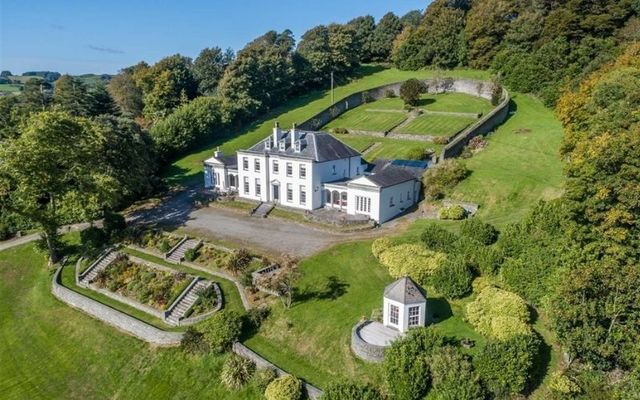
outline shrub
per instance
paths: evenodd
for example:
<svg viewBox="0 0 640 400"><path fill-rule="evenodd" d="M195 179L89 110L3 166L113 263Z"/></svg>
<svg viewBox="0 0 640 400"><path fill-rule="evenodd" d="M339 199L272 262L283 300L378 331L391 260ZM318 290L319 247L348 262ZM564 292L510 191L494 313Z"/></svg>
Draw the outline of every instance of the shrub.
<svg viewBox="0 0 640 400"><path fill-rule="evenodd" d="M170 250L171 250L171 246L167 238L162 238L158 244L158 248L161 252L166 253Z"/></svg>
<svg viewBox="0 0 640 400"><path fill-rule="evenodd" d="M409 150L406 155L406 158L412 160L423 160L427 158L427 154L424 149L418 148L417 147Z"/></svg>
<svg viewBox="0 0 640 400"><path fill-rule="evenodd" d="M364 385L353 383L342 383L330 383L325 389L321 400L384 400L381 394L377 389L373 388L368 385Z"/></svg>
<svg viewBox="0 0 640 400"><path fill-rule="evenodd" d="M333 128L332 131L335 134L347 134L349 133L348 129L344 128L336 127L337 128Z"/></svg>
<svg viewBox="0 0 640 400"><path fill-rule="evenodd" d="M436 224L430 222L424 229L421 235L421 240L428 249L441 252L449 252L452 248L454 244L458 239L456 235Z"/></svg>
<svg viewBox="0 0 640 400"><path fill-rule="evenodd" d="M274 380L268 385L264 393L266 400L298 400L302 398L302 385L299 379L291 375L285 375Z"/></svg>
<svg viewBox="0 0 640 400"><path fill-rule="evenodd" d="M469 142L467 146L471 151L477 151L483 149L487 146L488 143L482 134L477 136L473 137Z"/></svg>
<svg viewBox="0 0 640 400"><path fill-rule="evenodd" d="M406 336L393 342L386 351L383 366L384 375L392 398L397 399L421 399L428 391L430 386L429 371L429 358L435 350L447 344L449 341L437 331L431 328L420 327L410 330Z"/></svg>
<svg viewBox="0 0 640 400"><path fill-rule="evenodd" d="M113 212L106 212L104 216L103 223L103 227L104 231L108 238L112 240L116 240L122 238L123 234L127 227L126 221L124 217L120 214Z"/></svg>
<svg viewBox="0 0 640 400"><path fill-rule="evenodd" d="M100 252L107 242L107 238L103 230L94 226L92 226L80 232L80 238L82 249L83 255L90 257L96 256Z"/></svg>
<svg viewBox="0 0 640 400"><path fill-rule="evenodd" d="M186 261L192 262L197 258L198 254L198 253L197 249L193 248L191 248L186 251L185 250L184 257Z"/></svg>
<svg viewBox="0 0 640 400"><path fill-rule="evenodd" d="M419 104L420 94L426 93L427 89L426 85L418 79L413 78L409 79L402 84L400 88L400 96L406 105L412 106L416 106Z"/></svg>
<svg viewBox="0 0 640 400"><path fill-rule="evenodd" d="M221 381L226 388L234 390L238 390L250 380L255 370L255 364L251 361L234 354L231 354L225 361L222 368L220 377Z"/></svg>
<svg viewBox="0 0 640 400"><path fill-rule="evenodd" d="M379 257L381 253L387 250L391 247L392 247L392 241L384 236L373 241L372 246L372 251L373 255L377 258Z"/></svg>
<svg viewBox="0 0 640 400"><path fill-rule="evenodd" d="M252 262L252 257L250 253L245 248L241 248L234 251L229 258L227 262L226 269L233 273L237 275L243 272L248 266Z"/></svg>
<svg viewBox="0 0 640 400"><path fill-rule="evenodd" d="M504 260L504 256L501 248L494 246L481 246L477 248L475 260L477 269L479 273L485 276L494 275L498 271Z"/></svg>
<svg viewBox="0 0 640 400"><path fill-rule="evenodd" d="M485 398L485 394L480 384L478 374L473 370L473 366L466 356L461 353L457 348L450 346L435 349L429 360L432 383L433 388L429 393L425 400L443 400L447 399L464 400L481 400Z"/></svg>
<svg viewBox="0 0 640 400"><path fill-rule="evenodd" d="M463 220L466 216L466 210L462 206L458 205L452 205L452 206L441 208L439 211L439 218L446 220Z"/></svg>
<svg viewBox="0 0 640 400"><path fill-rule="evenodd" d="M209 349L208 345L204 339L204 335L193 327L189 327L185 332L181 340L181 348L186 352L194 354L204 353L208 351Z"/></svg>
<svg viewBox="0 0 640 400"><path fill-rule="evenodd" d="M464 164L459 159L447 159L428 169L425 173L423 180L426 196L433 199L441 198L444 194L445 191L452 188L466 177L469 172Z"/></svg>
<svg viewBox="0 0 640 400"><path fill-rule="evenodd" d="M430 251L419 245L415 244L403 244L394 246L381 253L379 259L380 263L387 267L391 276L395 278L399 278L405 276L409 276L421 285L427 285L430 277L442 264L446 259L446 255L442 253Z"/></svg>
<svg viewBox="0 0 640 400"><path fill-rule="evenodd" d="M268 305L259 305L261 306L251 308L247 314L247 322L255 329L259 328L262 323L269 315L271 310Z"/></svg>
<svg viewBox="0 0 640 400"><path fill-rule="evenodd" d="M441 145L445 145L449 143L450 138L446 136L436 136L431 139L432 143Z"/></svg>
<svg viewBox="0 0 640 400"><path fill-rule="evenodd" d="M505 341L495 340L489 340L474 360L474 365L486 387L498 397L506 397L522 392L526 387L539 352L540 339L533 333L525 335L517 335Z"/></svg>
<svg viewBox="0 0 640 400"><path fill-rule="evenodd" d="M215 314L203 323L202 329L204 336L212 351L221 352L229 348L238 338L241 332L242 326L242 318L236 311L223 310Z"/></svg>
<svg viewBox="0 0 640 400"><path fill-rule="evenodd" d="M278 377L277 373L274 369L270 368L262 368L264 369L259 369L254 373L253 380L254 385L260 392L264 393L269 384L273 381Z"/></svg>
<svg viewBox="0 0 640 400"><path fill-rule="evenodd" d="M388 89L386 89L384 93L384 96L387 98L393 98L397 97L397 96L394 90Z"/></svg>
<svg viewBox="0 0 640 400"><path fill-rule="evenodd" d="M432 277L432 283L438 292L448 298L459 298L464 296L471 291L471 284L473 279L473 275L471 269L466 261L461 257L453 257L449 256L442 266L435 271Z"/></svg>
<svg viewBox="0 0 640 400"><path fill-rule="evenodd" d="M475 300L467 305L466 312L466 318L474 327L479 333L493 339L505 340L517 335L525 334L529 334L531 330L528 324L530 316L527 304L521 297L513 293L494 287L485 287L478 295Z"/></svg>
<svg viewBox="0 0 640 400"><path fill-rule="evenodd" d="M460 230L460 236L471 239L485 245L489 245L495 243L498 238L498 232L495 227L476 218L472 218L461 223Z"/></svg>
<svg viewBox="0 0 640 400"><path fill-rule="evenodd" d="M575 398L577 394L579 394L581 390L578 384L568 376L564 373L560 371L557 371L553 373L552 372L549 382L548 386L551 392L554 393L555 397L562 399L563 398Z"/></svg>

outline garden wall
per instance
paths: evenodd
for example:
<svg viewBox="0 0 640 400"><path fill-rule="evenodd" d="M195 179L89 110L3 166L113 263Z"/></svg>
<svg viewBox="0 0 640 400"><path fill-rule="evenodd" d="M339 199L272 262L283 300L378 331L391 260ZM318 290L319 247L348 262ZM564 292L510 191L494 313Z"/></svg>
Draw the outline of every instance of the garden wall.
<svg viewBox="0 0 640 400"><path fill-rule="evenodd" d="M360 329L372 321L361 321L352 328L351 343L351 348L355 355L364 360L372 362L382 362L384 358L385 347L368 343L361 338L359 334Z"/></svg>
<svg viewBox="0 0 640 400"><path fill-rule="evenodd" d="M161 330L85 296L63 286L60 281L60 275L63 268L58 268L53 277L52 288L52 294L61 301L88 314L93 317L114 327L149 343L162 346L175 346L179 345L183 334L178 332L168 332Z"/></svg>

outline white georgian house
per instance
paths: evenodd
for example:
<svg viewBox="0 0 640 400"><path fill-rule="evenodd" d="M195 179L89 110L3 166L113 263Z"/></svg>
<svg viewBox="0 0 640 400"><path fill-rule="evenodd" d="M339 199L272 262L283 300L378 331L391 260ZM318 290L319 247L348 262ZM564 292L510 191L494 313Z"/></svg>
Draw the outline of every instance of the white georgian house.
<svg viewBox="0 0 640 400"><path fill-rule="evenodd" d="M205 188L225 192L237 192L239 197L260 202L268 202L299 209L312 210L324 207L337 209L352 215L363 215L380 223L387 221L416 203L419 198L421 186L420 178L429 163L420 161L384 160L371 165L363 161L360 153L326 132L302 131L293 126L290 130L281 130L277 123L271 135L248 149L238 151L236 155L225 156L217 150L204 164Z"/></svg>
<svg viewBox="0 0 640 400"><path fill-rule="evenodd" d="M383 302L383 325L396 329L403 334L413 327L425 326L426 322L426 293L410 277L403 277L390 284L385 288Z"/></svg>

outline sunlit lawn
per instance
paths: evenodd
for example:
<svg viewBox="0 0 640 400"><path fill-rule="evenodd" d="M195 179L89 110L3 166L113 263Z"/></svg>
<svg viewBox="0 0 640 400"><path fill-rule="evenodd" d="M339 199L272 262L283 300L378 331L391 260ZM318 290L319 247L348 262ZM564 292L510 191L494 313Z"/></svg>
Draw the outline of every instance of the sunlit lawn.
<svg viewBox="0 0 640 400"><path fill-rule="evenodd" d="M463 116L445 115L424 114L415 118L396 131L400 133L437 136L452 136L461 131L476 121L477 119Z"/></svg>

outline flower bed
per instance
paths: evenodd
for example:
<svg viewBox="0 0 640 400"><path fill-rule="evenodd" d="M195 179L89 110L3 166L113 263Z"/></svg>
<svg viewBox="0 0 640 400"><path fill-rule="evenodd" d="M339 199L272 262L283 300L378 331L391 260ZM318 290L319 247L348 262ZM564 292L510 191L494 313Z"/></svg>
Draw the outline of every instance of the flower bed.
<svg viewBox="0 0 640 400"><path fill-rule="evenodd" d="M124 296L159 310L165 310L189 284L191 280L184 272L171 272L154 268L147 265L131 261L128 257L122 255L110 264L96 276L92 283L98 287Z"/></svg>
<svg viewBox="0 0 640 400"><path fill-rule="evenodd" d="M198 298L190 310L185 314L185 318L198 316L213 310L217 307L218 299L215 289L214 285L210 285L210 286L203 290L198 293Z"/></svg>
<svg viewBox="0 0 640 400"><path fill-rule="evenodd" d="M227 263L230 258L230 253L215 247L206 243L197 250L197 256L194 261L198 264L208 267L221 269L226 267Z"/></svg>
<svg viewBox="0 0 640 400"><path fill-rule="evenodd" d="M127 233L127 241L130 243L140 247L158 251L162 253L166 253L176 245L182 238L181 236L165 233L159 230L150 229L146 230L135 229Z"/></svg>

